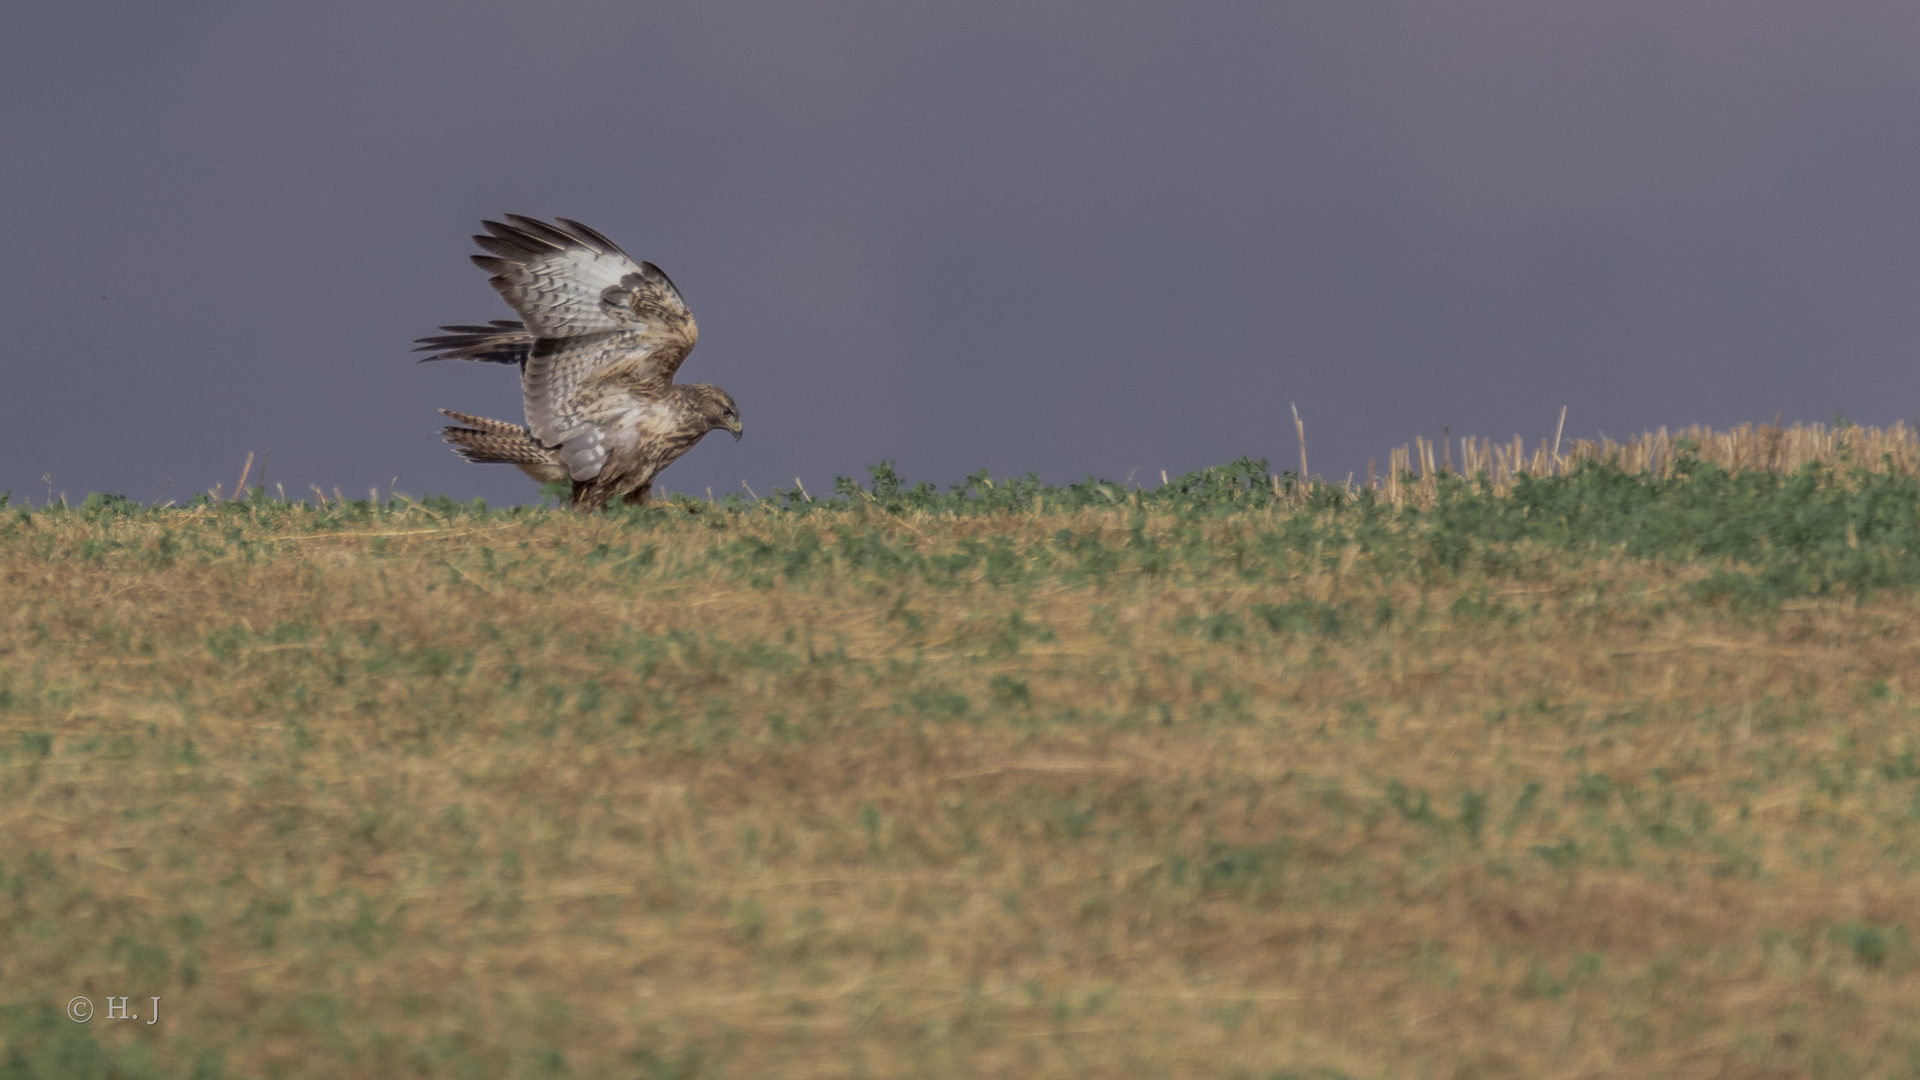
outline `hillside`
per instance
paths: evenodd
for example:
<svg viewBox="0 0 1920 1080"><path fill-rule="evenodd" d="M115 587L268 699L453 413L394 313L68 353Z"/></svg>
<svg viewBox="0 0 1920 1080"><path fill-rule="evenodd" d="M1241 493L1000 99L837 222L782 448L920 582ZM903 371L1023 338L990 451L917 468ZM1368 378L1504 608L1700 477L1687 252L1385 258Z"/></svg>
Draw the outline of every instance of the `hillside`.
<svg viewBox="0 0 1920 1080"><path fill-rule="evenodd" d="M902 484L887 467L823 500L796 491L587 516L446 502L244 499L153 509L98 495L80 507L0 508L0 977L0 1077L565 1077L1112 1076L1179 1077L1908 1076L1920 1057L1920 957L1913 945L1919 861L1920 454L1907 430L1750 428L1538 451L1466 442L1458 447L1395 455L1374 484L1307 484L1246 460L1147 490L973 478L952 492ZM140 1022L108 1019L106 998L127 996ZM77 995L100 1010L84 1025L64 1015Z"/></svg>

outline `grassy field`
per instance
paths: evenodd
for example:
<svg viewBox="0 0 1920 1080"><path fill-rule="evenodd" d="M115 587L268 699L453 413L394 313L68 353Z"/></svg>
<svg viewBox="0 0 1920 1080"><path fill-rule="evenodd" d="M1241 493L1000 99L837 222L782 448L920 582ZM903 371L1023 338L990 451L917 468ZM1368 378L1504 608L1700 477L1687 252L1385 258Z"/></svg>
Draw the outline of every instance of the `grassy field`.
<svg viewBox="0 0 1920 1080"><path fill-rule="evenodd" d="M1250 1079L1920 1076L1920 682L1920 484L1911 432L1760 428L1537 451L1463 442L1452 472L1453 445L1395 454L1375 485L1304 485L1247 461L1143 490L974 478L953 493L901 485L887 469L829 499L705 500L594 517L404 500L299 504L264 497L153 510L101 497L0 513L0 1077L1244 1077ZM108 1019L107 998L126 997L140 1021ZM98 1009L85 1025L64 1012L81 995Z"/></svg>

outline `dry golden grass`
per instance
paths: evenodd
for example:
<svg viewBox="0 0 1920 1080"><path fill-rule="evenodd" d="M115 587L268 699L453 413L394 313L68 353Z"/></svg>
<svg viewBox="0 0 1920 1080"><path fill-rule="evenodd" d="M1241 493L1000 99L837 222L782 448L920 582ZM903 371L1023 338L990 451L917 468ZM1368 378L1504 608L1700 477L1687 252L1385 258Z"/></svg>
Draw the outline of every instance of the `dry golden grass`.
<svg viewBox="0 0 1920 1080"><path fill-rule="evenodd" d="M1423 438L1390 452L1387 472L1373 471L1366 482L1390 505L1432 506L1439 477L1447 471L1470 477L1485 473L1497 494L1509 493L1518 475L1544 476L1563 475L1584 462L1615 460L1628 472L1668 477L1683 445L1694 458L1732 472L1756 470L1790 474L1809 464L1832 466L1860 465L1876 471L1890 467L1907 473L1920 472L1920 435L1900 421L1886 428L1812 423L1786 427L1776 424L1746 424L1721 432L1698 424L1670 433L1665 427L1617 442L1609 438L1542 441L1529 453L1519 434L1504 443L1467 435L1457 440L1458 461L1452 439L1437 443Z"/></svg>
<svg viewBox="0 0 1920 1080"><path fill-rule="evenodd" d="M1911 944L1920 821L1913 665L1920 625L1912 594L1796 602L1772 618L1742 619L1687 592L1711 567L1518 547L1455 572L1420 571L1358 546L1263 548L1258 539L1318 519L1283 507L1199 516L1114 509L979 515L726 512L597 518L231 505L123 516L44 513L0 523L0 958L17 1056L94 1043L129 1075L312 1076L1908 1077L1920 1066L1920 966ZM75 995L163 999L157 1025L47 1018ZM1146 540L1170 554L1157 573L1103 555Z"/></svg>

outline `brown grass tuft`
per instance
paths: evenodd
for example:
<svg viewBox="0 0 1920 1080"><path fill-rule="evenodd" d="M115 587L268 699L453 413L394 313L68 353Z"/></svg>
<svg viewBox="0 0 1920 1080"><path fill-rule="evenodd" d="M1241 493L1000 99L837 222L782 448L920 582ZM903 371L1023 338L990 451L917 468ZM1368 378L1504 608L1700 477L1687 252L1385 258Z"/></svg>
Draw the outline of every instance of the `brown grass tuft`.
<svg viewBox="0 0 1920 1080"><path fill-rule="evenodd" d="M1586 461L1614 461L1627 472L1666 478L1683 449L1699 460L1732 472L1753 471L1791 473L1808 464L1912 472L1920 468L1920 437L1901 421L1886 428L1810 423L1784 428L1774 424L1747 424L1722 432L1699 424L1672 432L1664 427L1617 442L1607 437L1574 440L1564 455L1559 452L1561 431L1529 451L1519 434L1504 442L1466 435L1458 439L1461 477L1485 476L1497 494L1508 494L1519 475L1563 475ZM1375 481L1369 469L1369 484L1391 505L1432 506L1439 476L1447 470L1435 465L1435 444L1417 435L1413 444L1390 452L1387 476Z"/></svg>

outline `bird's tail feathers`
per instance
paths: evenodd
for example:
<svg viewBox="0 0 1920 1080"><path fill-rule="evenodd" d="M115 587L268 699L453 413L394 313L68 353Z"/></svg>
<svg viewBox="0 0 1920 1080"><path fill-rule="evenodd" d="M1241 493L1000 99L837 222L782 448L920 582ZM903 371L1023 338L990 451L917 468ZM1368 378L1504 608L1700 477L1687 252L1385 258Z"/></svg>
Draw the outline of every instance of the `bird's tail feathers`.
<svg viewBox="0 0 1920 1080"><path fill-rule="evenodd" d="M515 465L539 482L547 482L568 479L569 474L557 451L541 445L524 426L443 409L442 413L460 425L443 428L443 437L466 460L477 463L502 463Z"/></svg>

